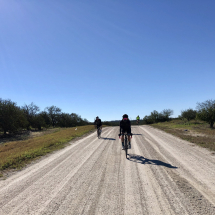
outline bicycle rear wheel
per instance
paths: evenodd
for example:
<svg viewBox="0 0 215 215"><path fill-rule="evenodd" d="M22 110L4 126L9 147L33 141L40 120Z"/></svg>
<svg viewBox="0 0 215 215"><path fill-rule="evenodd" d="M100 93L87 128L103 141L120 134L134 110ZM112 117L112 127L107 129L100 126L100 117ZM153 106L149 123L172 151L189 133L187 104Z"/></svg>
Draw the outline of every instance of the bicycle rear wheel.
<svg viewBox="0 0 215 215"><path fill-rule="evenodd" d="M127 141L127 135L125 138L125 155L127 159L127 152L128 148Z"/></svg>
<svg viewBox="0 0 215 215"><path fill-rule="evenodd" d="M98 138L100 138L101 132L101 130L99 128L97 132L98 132Z"/></svg>

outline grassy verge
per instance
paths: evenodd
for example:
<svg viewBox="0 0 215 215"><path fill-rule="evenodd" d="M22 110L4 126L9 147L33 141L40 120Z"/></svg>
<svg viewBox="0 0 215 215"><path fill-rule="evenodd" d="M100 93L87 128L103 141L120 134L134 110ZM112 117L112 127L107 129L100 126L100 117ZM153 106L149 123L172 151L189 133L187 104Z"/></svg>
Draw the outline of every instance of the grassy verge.
<svg viewBox="0 0 215 215"><path fill-rule="evenodd" d="M209 128L209 124L206 123L201 121L195 121L185 122L181 120L171 120L173 121L160 123L152 124L151 126L165 131L166 132L170 133L180 138L196 144L202 147L215 151L215 129L213 129Z"/></svg>
<svg viewBox="0 0 215 215"><path fill-rule="evenodd" d="M79 137L85 134L94 129L94 125L89 125L87 126L83 126L77 127L76 131L74 127L72 128L65 128L60 129L53 133L33 138L28 140L8 142L4 144L0 145L0 177L3 176L2 171L7 169L16 168L21 168L27 163L38 157L42 156L55 150L63 148L68 142L76 137Z"/></svg>

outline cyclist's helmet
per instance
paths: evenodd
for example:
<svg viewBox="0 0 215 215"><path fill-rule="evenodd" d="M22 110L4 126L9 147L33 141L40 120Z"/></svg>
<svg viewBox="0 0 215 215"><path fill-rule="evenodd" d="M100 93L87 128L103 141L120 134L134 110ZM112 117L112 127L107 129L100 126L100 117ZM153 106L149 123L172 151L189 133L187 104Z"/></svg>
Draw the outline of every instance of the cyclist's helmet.
<svg viewBox="0 0 215 215"><path fill-rule="evenodd" d="M97 119L99 119L98 115L96 118Z"/></svg>
<svg viewBox="0 0 215 215"><path fill-rule="evenodd" d="M123 118L128 118L128 116L129 115L125 114L124 113Z"/></svg>

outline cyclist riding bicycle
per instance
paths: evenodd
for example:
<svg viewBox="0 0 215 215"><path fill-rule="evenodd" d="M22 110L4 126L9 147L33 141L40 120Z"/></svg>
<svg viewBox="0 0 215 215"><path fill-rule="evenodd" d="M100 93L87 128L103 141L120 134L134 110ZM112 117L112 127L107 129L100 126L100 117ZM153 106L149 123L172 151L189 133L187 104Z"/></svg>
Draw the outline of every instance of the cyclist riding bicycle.
<svg viewBox="0 0 215 215"><path fill-rule="evenodd" d="M139 114L136 118L137 122L137 124L139 124L140 116L139 118Z"/></svg>
<svg viewBox="0 0 215 215"><path fill-rule="evenodd" d="M128 116L129 115L125 114L124 113L123 118L120 122L120 135L122 135L121 141L122 143L122 150L124 150L124 133L127 132L128 136L128 142L129 140L128 147L130 150L131 148L131 143L130 139L131 131L131 123L129 119L128 120Z"/></svg>
<svg viewBox="0 0 215 215"><path fill-rule="evenodd" d="M95 121L94 122L95 128L97 128L97 136L98 134L98 130L99 128L102 129L102 125L101 118L100 120L98 116L97 116Z"/></svg>

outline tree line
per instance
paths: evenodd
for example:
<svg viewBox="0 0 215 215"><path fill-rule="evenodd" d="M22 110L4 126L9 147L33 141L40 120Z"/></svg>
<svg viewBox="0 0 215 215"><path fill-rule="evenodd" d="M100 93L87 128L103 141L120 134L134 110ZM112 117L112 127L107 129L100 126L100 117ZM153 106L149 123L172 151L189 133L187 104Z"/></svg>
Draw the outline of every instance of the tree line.
<svg viewBox="0 0 215 215"><path fill-rule="evenodd" d="M151 112L151 114L150 115L146 115L143 119L143 123L146 124L150 124L155 123L168 121L170 120L170 116L173 115L174 111L173 113L173 110L169 109L164 109L163 111L159 113L159 112L155 110Z"/></svg>
<svg viewBox="0 0 215 215"><path fill-rule="evenodd" d="M40 130L43 128L56 127L69 127L80 126L90 124L87 119L82 119L80 115L74 113L68 114L70 113L63 113L60 108L53 105L49 107L46 107L44 111L40 111L40 109L37 105L32 102L31 104L22 106L22 107L17 106L16 102L9 100L4 100L0 98L0 128L5 134L8 132L13 133L18 131L21 129L25 129L30 130L33 128Z"/></svg>
<svg viewBox="0 0 215 215"><path fill-rule="evenodd" d="M0 98L0 128L5 134L8 132L12 133L17 131L21 129L25 129L30 130L33 128L40 130L43 128L56 127L71 127L84 125L91 124L87 119L82 119L80 115L73 113L63 113L59 107L54 106L46 107L44 111L40 111L40 108L32 102L31 104L20 107L14 102L10 100L4 100ZM205 121L213 128L215 120L215 100L207 100L201 103L197 103L196 111L191 108L181 111L181 115L177 117L181 119L185 119L189 121L193 119L199 119ZM159 112L155 110L151 112L151 114L144 117L141 124L149 124L168 121L171 120L171 115L173 115L173 110L169 109L164 109L163 111ZM110 125L119 125L119 121L113 121L109 122L103 122L103 124Z"/></svg>
<svg viewBox="0 0 215 215"><path fill-rule="evenodd" d="M215 120L215 100L207 100L204 102L197 102L196 110L195 110L191 108L184 110L181 111L181 115L178 116L179 119L186 119L188 122L193 119L198 119L206 122L209 123L211 129L213 127ZM168 121L171 119L170 116L173 115L173 110L169 109L166 109L159 113L158 111L154 110L151 114L147 116L147 114L143 119L143 123L146 124L150 124L155 123Z"/></svg>
<svg viewBox="0 0 215 215"><path fill-rule="evenodd" d="M210 128L214 128L213 127L215 120L215 100L207 100L204 102L199 102L197 103L196 110L194 110L190 108L186 110L181 111L181 116L180 114L179 118L186 119L189 121L193 119L198 119L202 120L206 122L210 125Z"/></svg>

